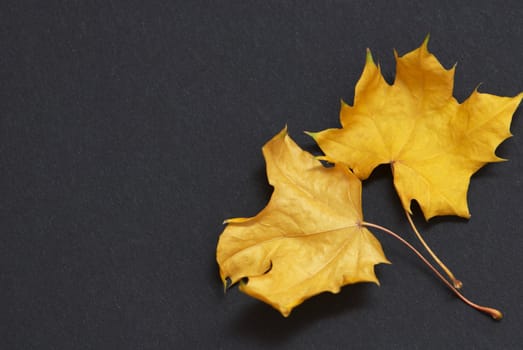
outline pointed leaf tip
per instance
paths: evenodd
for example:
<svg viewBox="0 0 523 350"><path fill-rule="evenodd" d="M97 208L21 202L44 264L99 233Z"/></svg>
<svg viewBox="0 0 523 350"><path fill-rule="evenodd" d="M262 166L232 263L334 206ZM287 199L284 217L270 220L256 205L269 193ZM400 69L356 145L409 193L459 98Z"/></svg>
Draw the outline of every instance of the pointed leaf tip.
<svg viewBox="0 0 523 350"><path fill-rule="evenodd" d="M430 33L428 33L425 38L422 44L423 47L427 49L428 48L428 44L430 39Z"/></svg>
<svg viewBox="0 0 523 350"><path fill-rule="evenodd" d="M309 136L313 139L315 140L318 133L319 132L316 132L304 131L305 134Z"/></svg>
<svg viewBox="0 0 523 350"><path fill-rule="evenodd" d="M288 135L288 126L289 125L285 124L281 131L277 134L277 136L282 137L284 137Z"/></svg>
<svg viewBox="0 0 523 350"><path fill-rule="evenodd" d="M366 62L367 64L371 63L374 64L374 62L371 51L368 47L366 50Z"/></svg>

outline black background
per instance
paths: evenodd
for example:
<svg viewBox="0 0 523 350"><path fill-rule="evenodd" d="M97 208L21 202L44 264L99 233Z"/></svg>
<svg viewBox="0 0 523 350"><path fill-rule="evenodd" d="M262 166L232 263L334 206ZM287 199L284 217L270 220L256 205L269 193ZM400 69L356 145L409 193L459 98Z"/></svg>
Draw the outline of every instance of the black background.
<svg viewBox="0 0 523 350"><path fill-rule="evenodd" d="M393 47L403 54L417 48L430 32L429 48L447 68L457 62L455 96L462 102L480 82L480 91L511 96L523 91L523 4L516 1L316 1L65 1L3 2L0 6L0 214L0 349L47 349L306 348L314 349L443 348L514 349L523 346L522 227L523 116L519 108L511 128L515 136L502 144L497 153L511 161L486 166L472 178L469 195L472 219L438 218L426 224L416 208L416 220L431 245L465 283L465 294L480 303L501 308L507 317L499 323L461 303L408 251L397 242L376 231L392 264L376 267L381 287L370 284L347 285L338 295L322 294L302 304L286 319L270 307L236 291L223 294L214 251L224 218L255 215L266 203L272 192L265 179L261 146L287 123L292 137L307 150L317 150L302 131L338 127L339 98L352 102L353 88L363 68L366 47L370 48L390 82L394 75ZM365 219L391 228L414 241L391 183L390 169L381 166L364 185L363 196Z"/></svg>

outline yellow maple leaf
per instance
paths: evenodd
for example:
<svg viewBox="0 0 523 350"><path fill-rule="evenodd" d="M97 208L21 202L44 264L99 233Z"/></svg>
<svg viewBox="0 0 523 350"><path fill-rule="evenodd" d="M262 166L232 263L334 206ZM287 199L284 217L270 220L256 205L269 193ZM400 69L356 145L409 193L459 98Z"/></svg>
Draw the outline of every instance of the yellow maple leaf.
<svg viewBox="0 0 523 350"><path fill-rule="evenodd" d="M375 64L369 50L363 73L356 87L353 107L342 102L340 117L342 128L325 130L317 133L309 133L316 141L325 154L325 158L332 162L345 164L362 180L366 179L378 164L391 163L395 186L405 210L410 213L411 200L417 200L427 220L437 215L457 215L466 218L470 217L467 201L467 192L471 176L486 163L503 160L495 155L495 150L502 141L511 136L509 128L512 116L523 97L523 93L511 98L482 93L475 90L467 100L459 104L452 95L455 67L446 70L427 49L428 37L421 47L399 58L396 52L396 76L394 84L390 85L384 80L379 67Z"/></svg>
<svg viewBox="0 0 523 350"><path fill-rule="evenodd" d="M361 224L363 220L361 206L361 181L344 166L326 168L310 154L302 150L288 137L286 127L262 148L266 162L268 179L274 190L268 205L253 218L239 218L226 220L227 225L219 239L216 253L222 279L225 284L228 278L233 284L247 277L247 283L240 283L240 290L271 305L287 317L293 308L312 296L325 291L337 293L343 285L365 281L378 283L374 270L375 264L388 262L377 239Z"/></svg>

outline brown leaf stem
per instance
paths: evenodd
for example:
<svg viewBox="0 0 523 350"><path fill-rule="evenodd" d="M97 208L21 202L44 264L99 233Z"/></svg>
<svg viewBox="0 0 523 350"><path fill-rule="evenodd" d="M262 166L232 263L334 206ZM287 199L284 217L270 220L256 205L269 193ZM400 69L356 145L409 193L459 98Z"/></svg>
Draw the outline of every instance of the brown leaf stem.
<svg viewBox="0 0 523 350"><path fill-rule="evenodd" d="M441 268L447 275L456 289L461 289L463 285L461 281L457 279L447 266L442 262L425 241L420 233L417 229L414 223L410 214L406 210L405 212L410 225L417 237L420 242L426 250L434 260Z"/></svg>
<svg viewBox="0 0 523 350"><path fill-rule="evenodd" d="M414 247L407 241L397 234L390 230L382 226L371 223L365 222L361 222L361 225L367 227L375 228L390 235L402 243L413 252L414 252L423 263L432 270L433 273L458 297L465 303L471 307L481 312L485 313L489 315L496 320L500 320L503 318L503 314L499 310L492 308L479 305L474 303L468 299L455 288L433 265Z"/></svg>

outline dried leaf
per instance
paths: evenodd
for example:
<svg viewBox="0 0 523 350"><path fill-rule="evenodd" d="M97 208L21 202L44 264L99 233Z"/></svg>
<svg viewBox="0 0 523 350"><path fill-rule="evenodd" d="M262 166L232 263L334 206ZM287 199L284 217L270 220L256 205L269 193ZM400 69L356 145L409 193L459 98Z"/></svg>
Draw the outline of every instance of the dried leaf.
<svg viewBox="0 0 523 350"><path fill-rule="evenodd" d="M360 225L363 219L361 208L361 182L344 166L326 168L310 154L300 149L290 138L285 128L262 148L266 160L268 180L275 189L268 204L256 217L230 219L218 242L217 255L221 278L225 282L229 278L233 284L245 278L247 282L240 283L240 290L271 305L287 317L293 308L312 296L325 291L337 293L343 285L365 281L378 283L374 270L374 265L388 262L377 239L365 228Z"/></svg>
<svg viewBox="0 0 523 350"><path fill-rule="evenodd" d="M386 82L369 52L364 70L356 87L353 107L342 102L340 117L342 129L328 129L318 133L310 133L326 155L326 159L332 162L346 164L362 180L366 179L378 164L391 163L395 186L404 208L409 212L412 199L418 202L426 219L440 215L457 215L466 218L470 216L467 201L467 192L471 176L486 163L502 161L495 154L495 150L500 143L511 135L509 129L512 116L523 97L523 93L511 98L482 93L475 90L467 100L460 105L453 96L454 67L447 71L427 48L428 37L421 47L401 57L395 53L397 65L395 82L392 86Z"/></svg>

